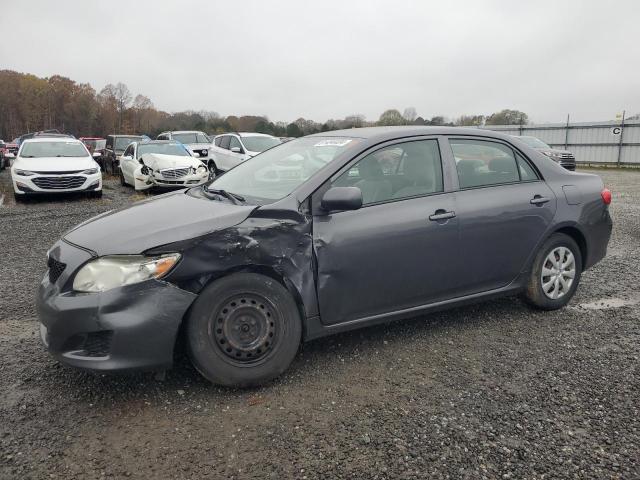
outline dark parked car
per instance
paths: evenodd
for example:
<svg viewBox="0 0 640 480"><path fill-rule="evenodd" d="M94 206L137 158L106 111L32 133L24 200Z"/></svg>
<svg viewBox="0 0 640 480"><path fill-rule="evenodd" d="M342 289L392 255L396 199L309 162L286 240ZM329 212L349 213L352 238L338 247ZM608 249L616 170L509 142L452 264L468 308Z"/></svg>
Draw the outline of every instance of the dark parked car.
<svg viewBox="0 0 640 480"><path fill-rule="evenodd" d="M227 385L256 385L280 375L295 357L300 341L500 296L520 294L535 307L548 310L562 308L573 296L583 271L605 257L612 226L608 210L611 196L597 175L569 172L510 136L494 132L441 127L359 128L325 133L289 141L244 162L210 184L172 193L94 218L71 230L48 251L48 270L38 291L37 302L43 340L54 357L69 365L96 370L163 369L170 366L180 329L195 367L210 381Z"/></svg>
<svg viewBox="0 0 640 480"><path fill-rule="evenodd" d="M129 144L135 141L142 141L144 137L133 135L107 135L106 143L101 160L101 166L104 172L111 175L119 175L119 161L124 151Z"/></svg>
<svg viewBox="0 0 640 480"><path fill-rule="evenodd" d="M529 146L539 151L559 164L565 169L573 171L576 169L576 163L574 154L570 151L558 149L552 147L535 137L531 136L514 136L518 139L525 143Z"/></svg>

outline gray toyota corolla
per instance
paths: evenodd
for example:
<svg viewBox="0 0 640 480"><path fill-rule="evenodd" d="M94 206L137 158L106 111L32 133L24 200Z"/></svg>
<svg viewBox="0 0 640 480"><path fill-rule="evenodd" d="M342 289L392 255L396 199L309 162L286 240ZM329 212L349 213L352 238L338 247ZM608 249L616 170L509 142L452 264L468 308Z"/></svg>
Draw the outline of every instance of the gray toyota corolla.
<svg viewBox="0 0 640 480"><path fill-rule="evenodd" d="M37 294L42 339L55 358L68 365L95 370L165 369L171 366L176 343L183 338L195 367L210 381L225 385L254 386L280 375L295 357L300 341L499 296L521 294L532 306L548 310L562 308L573 296L583 271L604 258L613 225L607 208L612 196L597 175L570 172L515 138L495 132L441 127L391 127L355 129L312 135L277 146L241 164L208 185L167 194L98 216L67 232L48 252L48 269Z"/></svg>

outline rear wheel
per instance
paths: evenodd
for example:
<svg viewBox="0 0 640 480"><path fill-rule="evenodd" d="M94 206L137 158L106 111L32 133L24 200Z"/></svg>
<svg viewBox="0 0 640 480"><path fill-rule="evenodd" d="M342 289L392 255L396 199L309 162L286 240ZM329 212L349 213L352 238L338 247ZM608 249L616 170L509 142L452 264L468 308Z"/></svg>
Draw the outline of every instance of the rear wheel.
<svg viewBox="0 0 640 480"><path fill-rule="evenodd" d="M122 171L122 169L120 169L119 174L120 183L122 186L126 186L127 184L124 175Z"/></svg>
<svg viewBox="0 0 640 480"><path fill-rule="evenodd" d="M552 310L562 308L571 300L578 286L582 270L582 257L579 247L571 237L561 233L555 233L544 243L536 256L524 296L526 301L535 307L546 310Z"/></svg>
<svg viewBox="0 0 640 480"><path fill-rule="evenodd" d="M190 356L196 369L211 382L222 385L243 387L260 385L278 376L286 370L295 356L299 346L301 335L301 322L296 303L290 294L281 284L269 277L250 273L237 273L217 281L205 288L194 304L187 321L187 338Z"/></svg>

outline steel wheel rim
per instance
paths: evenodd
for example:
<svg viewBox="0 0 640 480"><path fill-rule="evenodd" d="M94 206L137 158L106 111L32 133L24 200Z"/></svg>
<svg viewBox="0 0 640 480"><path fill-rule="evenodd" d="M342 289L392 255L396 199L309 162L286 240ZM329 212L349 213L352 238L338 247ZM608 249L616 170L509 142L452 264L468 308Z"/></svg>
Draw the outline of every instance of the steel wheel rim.
<svg viewBox="0 0 640 480"><path fill-rule="evenodd" d="M576 273L576 269L575 258L571 250L566 247L560 246L551 250L543 262L541 274L541 283L544 294L549 298L555 300L563 297L569 292L573 284Z"/></svg>
<svg viewBox="0 0 640 480"><path fill-rule="evenodd" d="M209 179L214 179L216 176L216 169L214 164L212 163L211 162L208 166L209 174Z"/></svg>
<svg viewBox="0 0 640 480"><path fill-rule="evenodd" d="M213 320L212 337L217 347L222 354L236 362L244 364L257 362L263 359L272 351L277 338L276 334L279 322L279 315L273 304L261 295L253 294L234 295L225 301Z"/></svg>

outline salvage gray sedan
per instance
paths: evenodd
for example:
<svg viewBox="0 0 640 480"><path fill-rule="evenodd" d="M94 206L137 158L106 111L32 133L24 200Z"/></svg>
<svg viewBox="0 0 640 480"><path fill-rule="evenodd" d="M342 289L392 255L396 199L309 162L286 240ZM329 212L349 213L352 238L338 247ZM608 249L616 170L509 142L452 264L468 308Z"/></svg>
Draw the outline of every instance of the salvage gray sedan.
<svg viewBox="0 0 640 480"><path fill-rule="evenodd" d="M96 217L68 232L49 252L49 269L42 282L37 299L43 341L54 356L68 365L96 370L165 369L171 366L176 341L184 339L195 367L212 382L227 385L257 385L280 375L295 357L300 341L499 296L521 294L534 308L555 309L565 306L577 289L582 272L604 258L612 227L608 207L612 197L597 175L570 172L522 142L497 132L433 127L358 128L295 139L252 158L205 186L171 193Z"/></svg>

